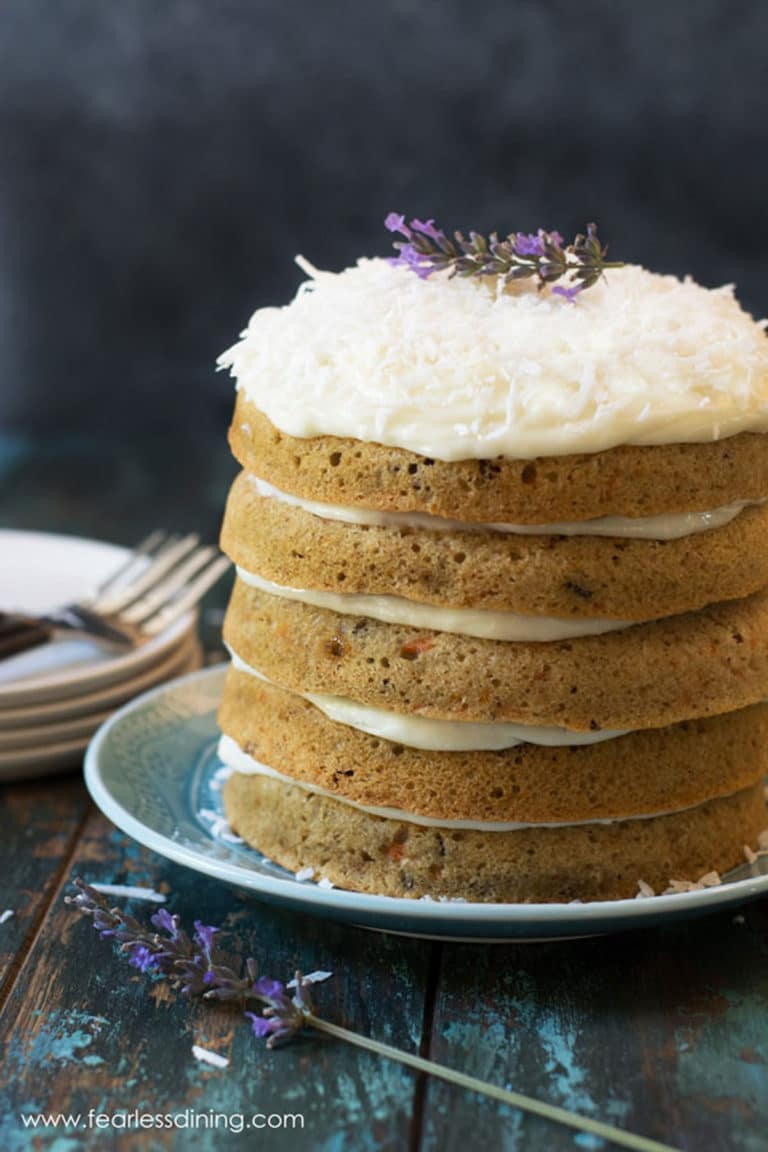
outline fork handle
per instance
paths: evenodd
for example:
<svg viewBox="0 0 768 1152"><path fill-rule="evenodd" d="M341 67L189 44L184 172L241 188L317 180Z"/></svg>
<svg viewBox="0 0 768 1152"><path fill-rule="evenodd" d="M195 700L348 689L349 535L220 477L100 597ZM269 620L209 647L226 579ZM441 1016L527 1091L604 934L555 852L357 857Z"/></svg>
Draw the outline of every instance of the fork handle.
<svg viewBox="0 0 768 1152"><path fill-rule="evenodd" d="M132 647L136 639L135 630L127 626L117 626L101 615L82 605L74 604L58 609L52 613L40 618L40 622L55 629L60 628L77 632L82 632L91 637L119 647Z"/></svg>
<svg viewBox="0 0 768 1152"><path fill-rule="evenodd" d="M52 638L54 630L52 625L41 619L17 614L0 612L0 660L46 643Z"/></svg>

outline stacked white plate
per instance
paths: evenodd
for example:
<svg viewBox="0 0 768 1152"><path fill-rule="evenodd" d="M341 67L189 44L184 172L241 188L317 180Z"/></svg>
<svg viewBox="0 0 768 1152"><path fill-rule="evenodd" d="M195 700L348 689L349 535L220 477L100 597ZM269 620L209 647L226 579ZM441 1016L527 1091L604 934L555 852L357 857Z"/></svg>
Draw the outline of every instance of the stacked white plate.
<svg viewBox="0 0 768 1152"><path fill-rule="evenodd" d="M201 654L196 634L197 614L192 611L138 649L122 653L76 634L58 633L51 642L0 661L0 780L22 779L78 766L93 732L117 708L147 689L201 666ZM121 547L80 538L19 531L0 531L0 611L40 614L86 598L124 562L129 553Z"/></svg>

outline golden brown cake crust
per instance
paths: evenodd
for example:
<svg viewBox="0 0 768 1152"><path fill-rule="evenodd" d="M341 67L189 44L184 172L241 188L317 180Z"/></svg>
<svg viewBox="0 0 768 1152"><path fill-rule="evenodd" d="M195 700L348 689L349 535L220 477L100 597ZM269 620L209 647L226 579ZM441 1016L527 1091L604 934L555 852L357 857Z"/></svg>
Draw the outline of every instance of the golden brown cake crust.
<svg viewBox="0 0 768 1152"><path fill-rule="evenodd" d="M522 745L499 752L428 752L405 747L329 720L317 707L297 695L230 668L218 717L221 728L250 756L286 776L323 789L340 798L369 806L401 809L436 819L534 823L618 818L678 810L749 787L768 773L768 705L762 704L723 716L685 722L668 728L633 733L617 739L580 747L542 747Z"/></svg>
<svg viewBox="0 0 768 1152"><path fill-rule="evenodd" d="M696 612L597 636L547 643L506 643L381 623L370 618L339 614L263 593L236 580L224 626L224 639L248 663L276 683L295 691L336 694L391 710L440 718L489 722L506 720L532 724L559 725L578 730L659 728L687 719L732 711L768 699L768 591Z"/></svg>
<svg viewBox="0 0 768 1152"><path fill-rule="evenodd" d="M600 617L640 621L695 610L715 601L745 597L768 584L768 505L747 509L725 526L667 542L613 538L511 535L494 532L452 532L360 526L324 519L274 499L260 496L246 474L242 472L231 488L222 530L222 548L236 564L280 585L341 593L394 595L422 603L563 617Z"/></svg>
<svg viewBox="0 0 768 1152"><path fill-rule="evenodd" d="M646 516L669 512L710 510L739 500L760 499L768 495L768 437L745 432L718 442L648 446L623 446L597 453L522 460L459 461L449 463L372 443L333 437L295 438L281 432L239 391L229 437L232 451L244 469L287 492L311 500L389 510L412 510L470 521L531 524L594 518L609 515Z"/></svg>
<svg viewBox="0 0 768 1152"><path fill-rule="evenodd" d="M636 894L641 879L660 892L671 879L695 880L712 869L722 873L743 860L743 845L754 846L767 821L762 784L672 815L644 820L491 833L426 827L368 815L349 805L272 779L233 773L225 783L223 794L226 816L235 831L272 860L294 872L308 866L340 887L392 896L461 897L470 901L539 902L628 898Z"/></svg>

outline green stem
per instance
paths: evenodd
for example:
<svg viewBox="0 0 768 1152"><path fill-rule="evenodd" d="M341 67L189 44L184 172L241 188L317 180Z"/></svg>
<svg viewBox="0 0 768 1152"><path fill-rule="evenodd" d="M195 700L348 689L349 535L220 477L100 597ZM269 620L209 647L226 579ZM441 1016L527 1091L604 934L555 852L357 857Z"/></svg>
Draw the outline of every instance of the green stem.
<svg viewBox="0 0 768 1152"><path fill-rule="evenodd" d="M638 1136L615 1127L539 1101L533 1098L489 1084L463 1073L366 1037L307 1013L306 1020L315 1029L430 1075L557 1123L597 1136L638 1152L680 1152L673 1147L646 1137Z"/></svg>

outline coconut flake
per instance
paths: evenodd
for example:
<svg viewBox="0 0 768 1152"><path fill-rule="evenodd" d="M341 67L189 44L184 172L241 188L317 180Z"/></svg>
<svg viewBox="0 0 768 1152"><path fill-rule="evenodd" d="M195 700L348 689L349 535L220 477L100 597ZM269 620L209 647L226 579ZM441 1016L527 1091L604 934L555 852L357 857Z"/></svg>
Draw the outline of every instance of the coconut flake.
<svg viewBox="0 0 768 1152"><path fill-rule="evenodd" d="M197 811L198 818L210 825L210 833L215 839L219 839L228 843L244 843L244 839L234 833L229 823L223 815L211 809L204 808Z"/></svg>
<svg viewBox="0 0 768 1152"><path fill-rule="evenodd" d="M230 1062L228 1058L224 1057L219 1054L203 1048L197 1045L192 1045L192 1052L195 1057L199 1061L220 1069L228 1067Z"/></svg>
<svg viewBox="0 0 768 1152"><path fill-rule="evenodd" d="M160 904L165 903L167 899L165 895L151 888L140 886L123 885L94 882L90 884L93 889L103 894L114 896L137 899Z"/></svg>

